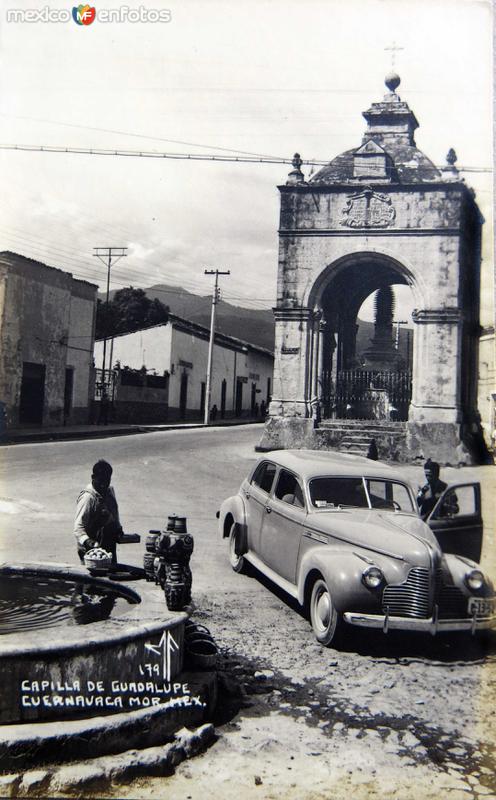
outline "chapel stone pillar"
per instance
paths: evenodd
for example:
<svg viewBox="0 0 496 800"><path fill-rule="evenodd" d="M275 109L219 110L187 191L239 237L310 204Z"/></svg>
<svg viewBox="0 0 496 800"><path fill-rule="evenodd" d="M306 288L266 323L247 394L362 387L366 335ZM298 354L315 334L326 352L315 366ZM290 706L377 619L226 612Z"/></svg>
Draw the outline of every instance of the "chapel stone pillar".
<svg viewBox="0 0 496 800"><path fill-rule="evenodd" d="M420 423L461 423L461 411L460 400L462 355L461 348L462 314L458 308L431 309L415 310L412 317L415 324L412 384L413 390L408 421Z"/></svg>
<svg viewBox="0 0 496 800"><path fill-rule="evenodd" d="M322 318L322 312L319 310L314 312L312 330L313 336L312 359L311 382L311 395L310 402L312 418L318 422L321 416L322 382L321 378L323 366L324 340L325 321Z"/></svg>
<svg viewBox="0 0 496 800"><path fill-rule="evenodd" d="M310 308L276 308L274 312L276 321L275 332L275 350L278 355L274 363L273 395L269 408L269 416L308 417L311 396L312 364L312 353L314 345L314 338L312 334L313 322L313 314Z"/></svg>

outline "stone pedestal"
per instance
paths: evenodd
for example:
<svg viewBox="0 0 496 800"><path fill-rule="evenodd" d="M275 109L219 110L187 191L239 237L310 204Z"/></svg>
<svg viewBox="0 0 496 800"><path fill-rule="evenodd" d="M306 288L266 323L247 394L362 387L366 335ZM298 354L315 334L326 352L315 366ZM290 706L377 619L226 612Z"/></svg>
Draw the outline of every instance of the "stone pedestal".
<svg viewBox="0 0 496 800"><path fill-rule="evenodd" d="M268 418L260 443L256 449L261 452L282 449L334 450L340 452L343 439L349 434L349 425L353 423L353 430L362 432L364 438L375 439L380 459L402 463L424 463L428 456L442 465L461 466L477 463L479 457L474 447L476 443L467 429L457 423L393 423L370 420L364 421L333 420L331 424L315 425L313 420L290 417L274 417Z"/></svg>
<svg viewBox="0 0 496 800"><path fill-rule="evenodd" d="M363 398L359 403L356 410L356 416L358 419L371 420L385 420L389 419L389 408L390 406L388 394L384 389L367 389L363 394Z"/></svg>

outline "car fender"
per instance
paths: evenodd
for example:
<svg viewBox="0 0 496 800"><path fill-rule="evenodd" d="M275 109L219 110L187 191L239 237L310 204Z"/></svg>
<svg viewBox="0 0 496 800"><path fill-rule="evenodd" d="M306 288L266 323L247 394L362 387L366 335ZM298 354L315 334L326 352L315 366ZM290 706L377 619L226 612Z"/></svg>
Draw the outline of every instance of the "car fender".
<svg viewBox="0 0 496 800"><path fill-rule="evenodd" d="M494 588L493 584L485 572L481 568L479 564L461 556L453 554L445 554L443 560L449 572L454 584L457 586L468 596L472 595L484 597L494 596ZM485 584L483 588L477 592L471 591L465 582L466 575L474 569L482 571L485 578Z"/></svg>
<svg viewBox="0 0 496 800"><path fill-rule="evenodd" d="M238 526L239 534L239 540L242 545L241 552L246 552L246 511L242 497L238 494L226 499L222 504L219 513L219 533L222 538L228 538L233 521Z"/></svg>
<svg viewBox="0 0 496 800"><path fill-rule="evenodd" d="M305 605L314 578L319 572L325 580L331 593L334 605L339 612L353 609L358 603L364 610L369 604L372 608L377 606L377 592L369 589L362 583L362 574L368 563L353 552L333 549L327 545L313 547L303 556L298 573L298 599L301 605Z"/></svg>

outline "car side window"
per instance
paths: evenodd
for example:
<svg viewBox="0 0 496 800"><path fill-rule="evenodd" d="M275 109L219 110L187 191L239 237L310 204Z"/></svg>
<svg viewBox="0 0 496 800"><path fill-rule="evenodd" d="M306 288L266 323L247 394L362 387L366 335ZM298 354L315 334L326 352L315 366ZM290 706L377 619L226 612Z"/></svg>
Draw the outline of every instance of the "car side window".
<svg viewBox="0 0 496 800"><path fill-rule="evenodd" d="M373 480L367 480L367 487L372 508L389 509L394 509L393 503L388 490L388 485L385 481Z"/></svg>
<svg viewBox="0 0 496 800"><path fill-rule="evenodd" d="M376 479L367 479L367 488L369 495L372 508L387 510L401 510L409 512L413 512L412 502L408 491L404 485L395 482Z"/></svg>
<svg viewBox="0 0 496 800"><path fill-rule="evenodd" d="M283 502L303 509L305 505L303 491L299 482L295 475L283 469L280 472L275 492L275 497Z"/></svg>
<svg viewBox="0 0 496 800"><path fill-rule="evenodd" d="M257 486L262 490L268 494L270 493L276 471L276 465L270 462L261 462L256 469L251 480L251 484Z"/></svg>
<svg viewBox="0 0 496 800"><path fill-rule="evenodd" d="M461 486L456 489L452 489L447 491L437 516L442 517L474 516L477 512L477 504L475 490L475 486Z"/></svg>

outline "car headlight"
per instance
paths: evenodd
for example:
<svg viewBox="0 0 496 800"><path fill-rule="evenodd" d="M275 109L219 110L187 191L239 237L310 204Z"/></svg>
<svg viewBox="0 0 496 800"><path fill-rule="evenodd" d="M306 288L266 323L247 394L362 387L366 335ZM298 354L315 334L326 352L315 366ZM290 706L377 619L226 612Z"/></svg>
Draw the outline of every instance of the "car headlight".
<svg viewBox="0 0 496 800"><path fill-rule="evenodd" d="M367 588L376 589L380 587L384 581L384 576L382 571L378 567L374 566L371 566L366 568L362 574L362 581Z"/></svg>
<svg viewBox="0 0 496 800"><path fill-rule="evenodd" d="M474 591L480 590L485 583L485 579L483 574L479 569L475 569L466 574L465 579L466 584L468 588Z"/></svg>

